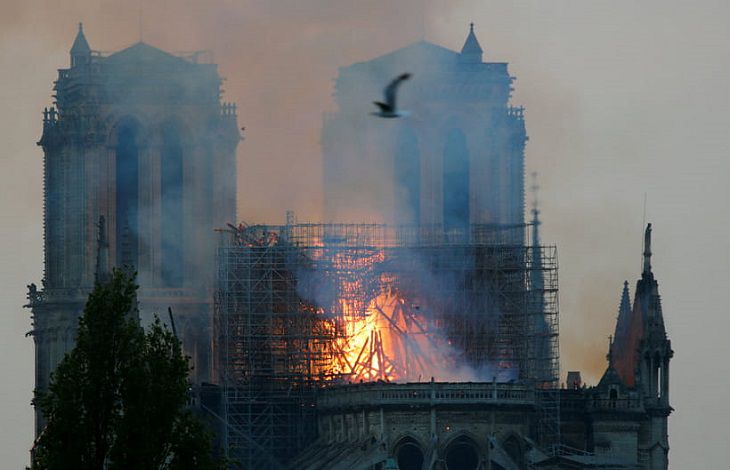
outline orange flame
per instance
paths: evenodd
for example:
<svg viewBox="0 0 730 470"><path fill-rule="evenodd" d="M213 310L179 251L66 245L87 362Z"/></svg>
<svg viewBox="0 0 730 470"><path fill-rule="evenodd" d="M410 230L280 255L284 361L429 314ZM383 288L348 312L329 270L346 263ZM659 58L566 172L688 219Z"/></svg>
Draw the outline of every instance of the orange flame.
<svg viewBox="0 0 730 470"><path fill-rule="evenodd" d="M418 381L424 379L432 363L444 358L438 353L439 344L429 332L426 318L417 312L418 306L409 305L398 291L392 288L383 291L370 301L363 314L352 316L346 324L347 334L336 343L335 347L338 352L335 368L338 373L346 376L355 381Z"/></svg>

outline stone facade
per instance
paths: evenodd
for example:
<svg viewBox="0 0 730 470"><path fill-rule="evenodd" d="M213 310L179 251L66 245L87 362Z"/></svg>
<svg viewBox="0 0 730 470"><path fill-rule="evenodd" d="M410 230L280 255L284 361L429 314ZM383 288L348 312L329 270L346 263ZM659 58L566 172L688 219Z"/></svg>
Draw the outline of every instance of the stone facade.
<svg viewBox="0 0 730 470"><path fill-rule="evenodd" d="M528 438L536 433L538 416L536 407L535 390L523 385L499 383L431 383L402 384L370 383L329 388L321 393L317 403L319 440L291 464L290 468L396 468L405 469L502 468L518 468L512 462L520 463L538 446Z"/></svg>

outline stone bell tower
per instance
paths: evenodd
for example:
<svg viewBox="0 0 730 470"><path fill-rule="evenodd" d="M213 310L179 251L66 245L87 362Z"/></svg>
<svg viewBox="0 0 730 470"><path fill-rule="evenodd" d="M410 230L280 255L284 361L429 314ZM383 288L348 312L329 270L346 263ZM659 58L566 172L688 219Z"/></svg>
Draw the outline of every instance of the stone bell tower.
<svg viewBox="0 0 730 470"><path fill-rule="evenodd" d="M523 108L511 105L515 77L510 75L507 63L483 61L484 52L477 38L472 23L461 51L457 52L425 41L421 41L368 61L356 63L339 69L334 96L338 110L325 116L322 134L325 219L343 222L356 222L364 219L389 223L441 227L447 232L465 231L470 224L519 225L524 223L524 161L527 138ZM413 77L399 88L397 105L411 114L401 119L382 119L371 116L372 101L380 98L388 82L403 72L410 72Z"/></svg>
<svg viewBox="0 0 730 470"><path fill-rule="evenodd" d="M236 219L236 148L240 139L235 105L221 103L221 80L215 64L198 62L199 55L185 57L173 55L141 42L107 56L91 50L81 24L70 52L70 67L59 70L54 86L54 104L43 112L43 132L39 143L44 153L44 276L42 289L30 284L28 296L33 318L33 335L36 348L36 390L45 390L55 366L74 345L78 319L100 264L132 267L138 274L140 315L144 324L156 313L166 319L168 306L173 311L178 335L193 364L192 378L197 382L209 379L211 314L210 305L215 240L213 229ZM105 261L98 263L99 219L106 220ZM37 416L36 431L41 429L43 417Z"/></svg>

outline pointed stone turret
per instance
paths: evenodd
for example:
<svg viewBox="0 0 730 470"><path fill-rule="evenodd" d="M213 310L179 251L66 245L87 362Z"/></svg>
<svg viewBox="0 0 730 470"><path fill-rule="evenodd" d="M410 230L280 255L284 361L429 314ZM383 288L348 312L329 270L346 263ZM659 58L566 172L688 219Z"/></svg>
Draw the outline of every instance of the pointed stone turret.
<svg viewBox="0 0 730 470"><path fill-rule="evenodd" d="M629 307L629 298L628 283L625 282L617 322L614 340L611 347L611 354L613 365L624 383L630 387L640 389L643 395L668 406L668 376L669 360L672 356L671 346L666 334L658 285L651 268L651 238L652 226L648 224L645 231L643 258L643 267L641 278L636 285L633 307Z"/></svg>
<svg viewBox="0 0 730 470"><path fill-rule="evenodd" d="M624 281L623 289L619 306L615 334L615 338L614 342L618 344L621 348L627 339L630 328L632 311L628 281Z"/></svg>
<svg viewBox="0 0 730 470"><path fill-rule="evenodd" d="M90 63L91 57L91 50L83 32L83 24L79 22L79 27L77 35L70 51L71 61L71 66L72 68L77 66Z"/></svg>
<svg viewBox="0 0 730 470"><path fill-rule="evenodd" d="M649 464L646 468L668 468L668 449L667 418L672 410L669 400L669 383L670 363L673 353L665 328L657 280L655 279L651 264L651 241L652 225L648 224L645 231L642 277L637 283L634 302L632 327L641 331L640 340L635 344L634 371L636 386L643 399L645 409L651 417L651 439L638 451L646 456Z"/></svg>
<svg viewBox="0 0 730 470"><path fill-rule="evenodd" d="M625 282L620 305L612 351L615 368L625 384L630 387L639 386L644 387L647 395L655 396L661 394L660 386L649 369L655 370L656 366L652 365L653 358L647 362L646 351L641 351L647 348L653 350L652 354L658 350L666 352L660 355L663 361L665 356L671 357L665 330L658 284L652 271L651 262L651 239L652 225L648 224L645 231L642 275L636 286L633 307L630 307L628 283Z"/></svg>
<svg viewBox="0 0 730 470"><path fill-rule="evenodd" d="M608 353L606 357L609 363L607 369L604 373L599 386L619 383L624 384L622 377L633 376L633 365L628 361L622 360L624 351L634 343L631 326L632 320L632 313L628 280L624 281L617 319L615 333L610 339ZM619 360L618 366L623 374L619 373L616 368L615 358L618 356ZM630 364L624 367L624 362Z"/></svg>
<svg viewBox="0 0 730 470"><path fill-rule="evenodd" d="M481 63L483 51L474 33L474 23L470 23L470 30L461 52L461 61L467 63Z"/></svg>
<svg viewBox="0 0 730 470"><path fill-rule="evenodd" d="M607 368L595 390L594 411L593 421L601 426L603 409L618 410L633 410L640 418L635 448L631 450L630 455L639 456L642 469L667 469L669 446L667 427L667 420L672 411L669 400L669 384L670 362L673 352L665 330L658 284L652 271L651 260L651 239L652 227L649 223L645 230L642 272L635 289L633 307L629 303L628 282L624 283L615 335L610 343ZM613 416L606 421L613 431L594 432L594 439L618 442L632 432L630 426L619 429L624 437L617 437L617 419ZM636 425L628 420L629 425Z"/></svg>

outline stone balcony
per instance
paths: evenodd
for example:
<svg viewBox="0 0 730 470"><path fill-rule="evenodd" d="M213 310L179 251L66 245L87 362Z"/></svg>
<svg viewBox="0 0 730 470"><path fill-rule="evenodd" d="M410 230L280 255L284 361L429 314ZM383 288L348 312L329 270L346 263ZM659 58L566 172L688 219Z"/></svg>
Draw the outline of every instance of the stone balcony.
<svg viewBox="0 0 730 470"><path fill-rule="evenodd" d="M323 411L328 410L369 407L421 407L444 406L504 406L531 406L535 404L535 392L533 388L520 384L490 382L474 383L450 383L429 382L425 383L366 383L332 387L321 392L318 398L318 408Z"/></svg>

